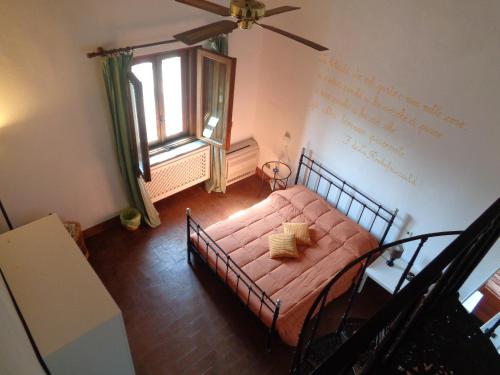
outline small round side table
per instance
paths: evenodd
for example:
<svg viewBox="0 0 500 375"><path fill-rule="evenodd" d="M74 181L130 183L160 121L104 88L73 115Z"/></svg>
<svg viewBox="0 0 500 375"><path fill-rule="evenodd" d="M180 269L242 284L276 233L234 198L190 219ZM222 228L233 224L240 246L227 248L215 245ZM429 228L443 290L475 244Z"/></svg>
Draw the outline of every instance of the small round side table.
<svg viewBox="0 0 500 375"><path fill-rule="evenodd" d="M283 189L286 189L291 172L291 168L285 163L281 161L268 161L262 165L262 177L263 181L268 181L270 185L272 191Z"/></svg>

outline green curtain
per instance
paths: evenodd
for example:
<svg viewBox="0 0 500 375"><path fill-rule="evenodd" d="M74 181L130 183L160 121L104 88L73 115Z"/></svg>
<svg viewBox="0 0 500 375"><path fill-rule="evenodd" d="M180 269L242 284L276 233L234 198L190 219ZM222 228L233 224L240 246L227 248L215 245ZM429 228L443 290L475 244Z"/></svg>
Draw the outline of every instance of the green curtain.
<svg viewBox="0 0 500 375"><path fill-rule="evenodd" d="M229 55L228 54L228 35L226 34L222 34L208 39L204 47L225 56Z"/></svg>
<svg viewBox="0 0 500 375"><path fill-rule="evenodd" d="M207 192L215 192L226 193L226 177L225 164L226 152L223 148L211 145L211 176L209 180L205 181L205 188Z"/></svg>
<svg viewBox="0 0 500 375"><path fill-rule="evenodd" d="M227 179L225 167L226 152L224 148L211 145L211 178L205 182L205 189L209 192L217 192L226 193L226 183ZM210 38L205 44L204 47L225 56L228 56L228 37L225 33L218 36Z"/></svg>
<svg viewBox="0 0 500 375"><path fill-rule="evenodd" d="M130 118L128 108L128 97L127 93L128 81L127 77L130 70L132 58L132 53L127 53L103 57L102 68L107 94L109 107L112 119L113 131L117 157L121 173L127 189L130 204L141 212L142 216L147 224L151 227L156 227L160 225L160 220L159 215L152 202L145 188L143 177L138 178L135 173L133 162L131 131Z"/></svg>

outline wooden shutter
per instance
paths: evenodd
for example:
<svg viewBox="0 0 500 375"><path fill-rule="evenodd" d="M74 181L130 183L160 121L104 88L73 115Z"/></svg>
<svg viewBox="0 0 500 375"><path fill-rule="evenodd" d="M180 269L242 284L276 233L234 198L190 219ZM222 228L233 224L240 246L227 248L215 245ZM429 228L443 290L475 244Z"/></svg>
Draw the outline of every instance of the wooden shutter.
<svg viewBox="0 0 500 375"><path fill-rule="evenodd" d="M143 98L142 85L138 78L130 71L128 78L129 100L130 105L129 112L132 120L130 124L132 126L131 131L133 159L135 172L137 176L142 176L146 182L151 181L151 176L146 126L145 120Z"/></svg>

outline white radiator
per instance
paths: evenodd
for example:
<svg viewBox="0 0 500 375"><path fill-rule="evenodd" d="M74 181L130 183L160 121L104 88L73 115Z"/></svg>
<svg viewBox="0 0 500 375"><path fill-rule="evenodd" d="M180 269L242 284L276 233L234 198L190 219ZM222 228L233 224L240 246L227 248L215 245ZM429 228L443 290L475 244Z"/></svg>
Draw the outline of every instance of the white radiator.
<svg viewBox="0 0 500 375"><path fill-rule="evenodd" d="M151 170L151 181L146 183L146 187L150 195L153 203L206 180L210 178L210 147L207 145L205 146L152 167Z"/></svg>
<svg viewBox="0 0 500 375"><path fill-rule="evenodd" d="M255 174L259 155L259 149L256 141L252 138L239 142L231 146L226 155L226 167L227 185L234 183L252 175Z"/></svg>

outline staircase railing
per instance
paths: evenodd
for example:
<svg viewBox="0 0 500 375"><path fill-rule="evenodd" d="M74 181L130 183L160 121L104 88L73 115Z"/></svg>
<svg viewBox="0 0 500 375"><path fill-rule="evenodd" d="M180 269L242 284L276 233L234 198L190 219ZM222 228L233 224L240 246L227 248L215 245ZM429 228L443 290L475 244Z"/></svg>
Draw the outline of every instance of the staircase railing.
<svg viewBox="0 0 500 375"><path fill-rule="evenodd" d="M315 300L305 320L290 372L295 374L312 373L344 374L354 366L360 365L363 374L374 374L399 363L398 350L404 346L406 337L411 341L411 333L418 332L423 323L428 322L446 306L447 301L457 301L458 291L466 279L500 237L500 197L477 219L463 232L443 232L427 234L393 242L373 250L352 262L330 280ZM388 248L413 241L419 241L421 250L428 238L459 234L459 235L405 286L398 290L388 302L376 313L353 331L344 335L349 321L349 314L357 288L353 288L349 302L338 329L328 337L332 335L339 338L334 346L311 366L307 366L313 344L322 341L317 336L318 326L324 311L328 293L340 277L350 269L361 264L361 269L355 284L358 285L369 261ZM414 356L418 359L419 355L409 351L406 355ZM409 271L408 266L402 276ZM452 367L457 364L449 363ZM399 286L403 285L400 279Z"/></svg>
<svg viewBox="0 0 500 375"><path fill-rule="evenodd" d="M462 231L445 231L443 232L429 233L399 240L375 248L354 260L347 265L331 279L314 301L304 321L297 346L295 351L291 369L291 373L295 374L304 373L304 365L307 361L312 346L317 338L319 326L324 313L330 291L342 276L355 267L361 267L356 277L353 288L351 289L348 301L339 324L334 334L337 336L336 342L341 343L346 337L346 325L349 320L350 314L355 301L359 296L358 290L369 264L388 249L410 243L417 243L416 249L407 265L401 275L394 292L395 295L401 288L424 245L431 238L450 236L456 236L462 233Z"/></svg>

